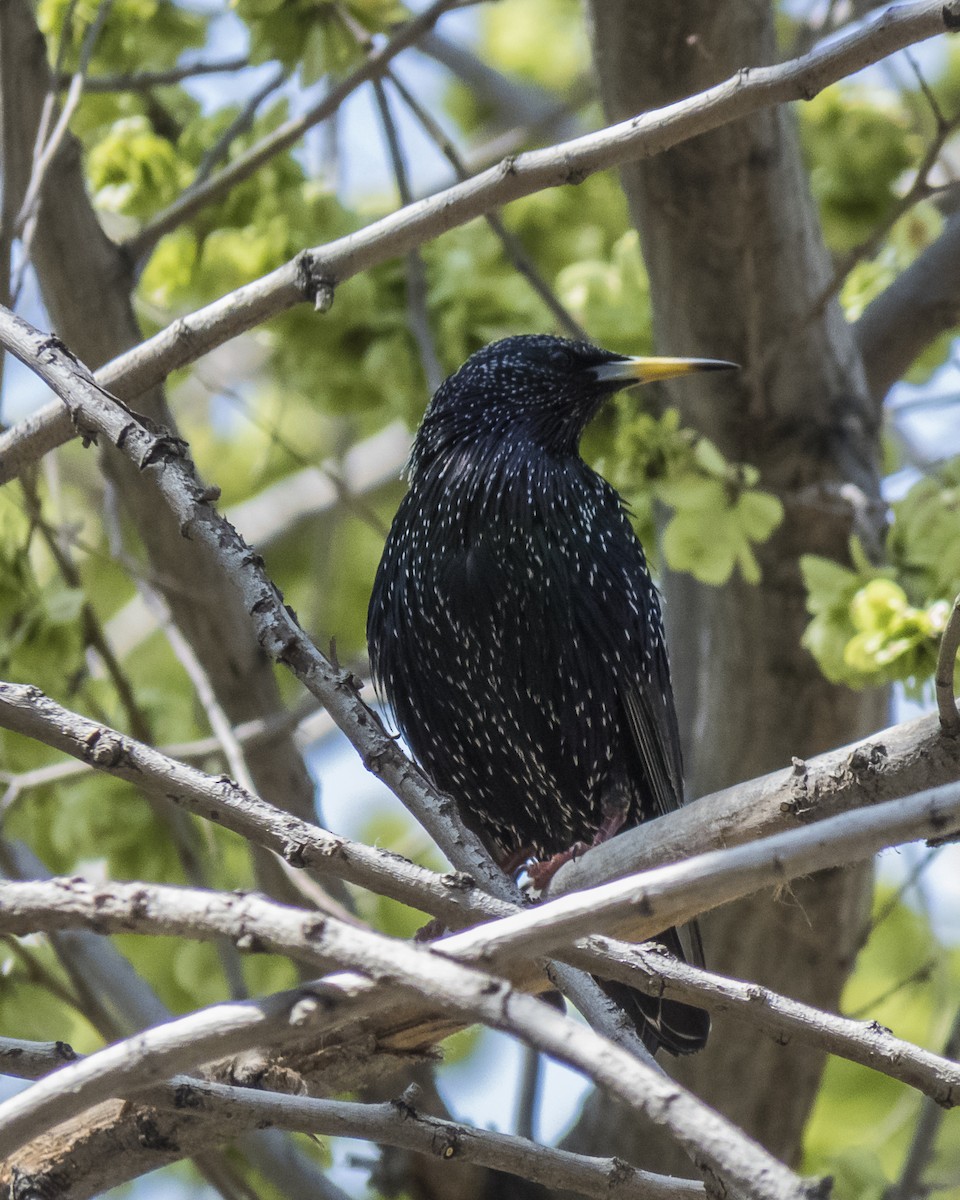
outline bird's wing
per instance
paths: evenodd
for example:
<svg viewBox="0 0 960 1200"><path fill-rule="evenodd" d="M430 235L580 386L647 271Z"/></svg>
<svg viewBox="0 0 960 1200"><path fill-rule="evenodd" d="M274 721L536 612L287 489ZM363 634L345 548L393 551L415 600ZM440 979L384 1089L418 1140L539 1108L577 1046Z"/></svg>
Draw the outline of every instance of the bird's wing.
<svg viewBox="0 0 960 1200"><path fill-rule="evenodd" d="M678 808L683 802L683 779L678 726L662 628L656 644L649 647L650 657L642 656L643 672L634 671L622 692L629 729L638 752L655 811L652 815L663 815ZM658 939L683 960L694 965L704 966L704 952L698 923L694 920L665 933Z"/></svg>
<svg viewBox="0 0 960 1200"><path fill-rule="evenodd" d="M621 690L629 729L638 753L655 811L649 815L662 815L676 809L683 801L682 764L679 745L679 733L664 645L661 639L657 644L649 647L650 654L641 656Z"/></svg>

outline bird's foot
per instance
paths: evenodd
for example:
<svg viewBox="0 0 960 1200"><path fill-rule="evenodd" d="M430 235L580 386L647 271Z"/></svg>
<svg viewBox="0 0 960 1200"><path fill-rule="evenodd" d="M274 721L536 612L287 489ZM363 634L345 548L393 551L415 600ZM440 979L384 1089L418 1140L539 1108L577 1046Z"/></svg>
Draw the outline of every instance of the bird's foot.
<svg viewBox="0 0 960 1200"><path fill-rule="evenodd" d="M517 877L517 881L522 890L531 892L542 893L560 868L568 862L575 860L590 848L589 844L579 840L564 851L556 854L545 860L527 859Z"/></svg>
<svg viewBox="0 0 960 1200"><path fill-rule="evenodd" d="M608 800L602 806L602 819L590 844L592 848L598 846L613 838L622 828L626 822L629 809L629 802L613 803Z"/></svg>
<svg viewBox="0 0 960 1200"><path fill-rule="evenodd" d="M419 943L426 943L434 941L440 938L447 932L447 928L444 922L439 918L433 918L414 933L414 942Z"/></svg>

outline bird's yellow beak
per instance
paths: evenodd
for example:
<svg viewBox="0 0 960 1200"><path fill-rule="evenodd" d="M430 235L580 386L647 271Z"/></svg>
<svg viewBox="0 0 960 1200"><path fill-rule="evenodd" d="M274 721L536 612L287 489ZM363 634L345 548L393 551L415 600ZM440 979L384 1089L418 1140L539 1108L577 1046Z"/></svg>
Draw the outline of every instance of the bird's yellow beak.
<svg viewBox="0 0 960 1200"><path fill-rule="evenodd" d="M589 374L597 381L602 382L647 383L705 371L739 369L738 364L724 360L692 358L634 357L606 363L589 369Z"/></svg>

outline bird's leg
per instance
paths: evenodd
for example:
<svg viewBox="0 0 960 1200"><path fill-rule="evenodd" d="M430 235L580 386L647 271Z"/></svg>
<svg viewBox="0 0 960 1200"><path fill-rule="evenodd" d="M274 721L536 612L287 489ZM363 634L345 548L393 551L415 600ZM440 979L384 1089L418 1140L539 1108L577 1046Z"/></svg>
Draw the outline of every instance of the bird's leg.
<svg viewBox="0 0 960 1200"><path fill-rule="evenodd" d="M522 869L530 859L533 847L529 845L525 845L519 849L506 854L500 861L500 865L503 871L509 876L514 877L521 867Z"/></svg>
<svg viewBox="0 0 960 1200"><path fill-rule="evenodd" d="M447 931L447 927L441 918L434 917L423 926L415 932L413 939L415 943L428 943L440 939Z"/></svg>
<svg viewBox="0 0 960 1200"><path fill-rule="evenodd" d="M560 852L545 860L528 859L523 865L523 872L529 881L528 889L537 892L542 892L547 886L559 869L568 862L576 859L590 848L590 844L582 841L578 841L564 851Z"/></svg>
<svg viewBox="0 0 960 1200"><path fill-rule="evenodd" d="M629 810L629 798L615 799L605 797L602 806L602 819L590 844L579 840L566 850L542 861L528 859L521 865L533 891L542 892L560 868L568 862L574 860L589 849L602 844L617 834L626 821Z"/></svg>
<svg viewBox="0 0 960 1200"><path fill-rule="evenodd" d="M629 810L629 801L615 804L605 800L602 806L603 816L591 843L591 848L602 844L617 834L623 826L626 821Z"/></svg>

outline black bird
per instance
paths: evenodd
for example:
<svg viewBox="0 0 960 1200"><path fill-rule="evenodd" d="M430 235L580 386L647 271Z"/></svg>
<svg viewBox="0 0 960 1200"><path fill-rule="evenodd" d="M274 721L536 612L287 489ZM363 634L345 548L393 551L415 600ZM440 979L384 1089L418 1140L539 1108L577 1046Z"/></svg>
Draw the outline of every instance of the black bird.
<svg viewBox="0 0 960 1200"><path fill-rule="evenodd" d="M423 417L407 469L410 485L388 536L371 597L367 630L373 677L414 754L439 788L451 794L503 864L517 864L528 854L546 861L578 844L591 844L675 808L683 801L681 756L659 598L619 493L581 459L578 447L584 428L607 398L626 386L735 364L703 359L637 359L551 336L516 336L485 347L440 386ZM606 984L630 1013L648 1046L683 1055L704 1046L710 1018L699 1009ZM702 965L700 935L694 924L661 934L659 940L676 955Z"/></svg>

